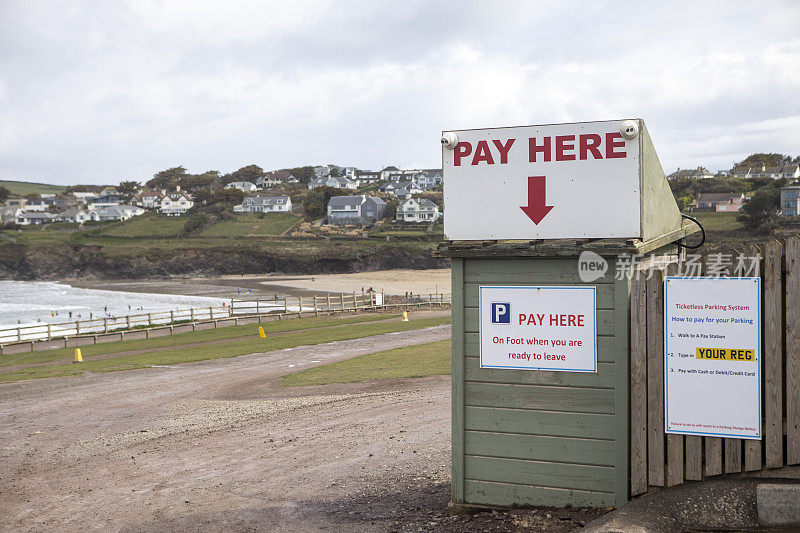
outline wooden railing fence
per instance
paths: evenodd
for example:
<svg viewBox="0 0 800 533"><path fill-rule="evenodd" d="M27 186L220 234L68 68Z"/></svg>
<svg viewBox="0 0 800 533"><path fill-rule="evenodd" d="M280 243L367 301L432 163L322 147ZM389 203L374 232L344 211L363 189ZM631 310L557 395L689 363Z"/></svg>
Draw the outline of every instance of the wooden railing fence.
<svg viewBox="0 0 800 533"><path fill-rule="evenodd" d="M631 290L630 361L630 495L644 494L651 487L673 486L688 481L697 481L723 474L773 469L800 463L800 237L789 237L783 245L776 240L741 251L750 256L760 255L762 260L758 275L762 278L762 406L763 440L753 440L664 434L664 338L663 271L657 270L633 277ZM678 264L670 264L665 275L676 275Z"/></svg>

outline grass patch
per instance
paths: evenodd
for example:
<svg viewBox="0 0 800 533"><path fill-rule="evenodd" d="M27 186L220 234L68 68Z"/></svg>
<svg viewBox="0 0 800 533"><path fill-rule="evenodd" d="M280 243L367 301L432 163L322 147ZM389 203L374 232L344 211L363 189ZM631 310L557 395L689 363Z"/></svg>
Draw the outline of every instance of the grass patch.
<svg viewBox="0 0 800 533"><path fill-rule="evenodd" d="M198 346L178 346L172 349L144 352L144 353L92 360L87 345L84 358L85 362L79 365L67 364L47 366L32 366L3 373L0 373L0 382L8 382L35 378L67 376L88 372L101 372L136 369L157 365L167 365L230 357L344 340L348 340L387 333L419 329L450 323L450 317L437 317L433 318L411 320L407 322L388 320L366 324L355 324L342 328L327 328L308 331L293 331L281 336L273 336L266 339L247 338L222 344L206 344ZM257 332L257 324L249 326ZM104 348L103 344L95 346L99 348ZM165 337L171 343L172 337Z"/></svg>
<svg viewBox="0 0 800 533"><path fill-rule="evenodd" d="M16 195L23 196L30 193L45 194L61 194L66 188L66 186L48 184L31 182L25 182L6 180L0 180L0 186L5 187L11 194Z"/></svg>
<svg viewBox="0 0 800 533"><path fill-rule="evenodd" d="M697 219L704 227L708 231L726 232L738 230L744 228L743 224L736 220L738 213L731 212L727 213L723 212L719 213L715 212L693 212L688 214Z"/></svg>
<svg viewBox="0 0 800 533"><path fill-rule="evenodd" d="M176 236L182 232L187 219L186 217L175 217L159 216L152 214L144 214L107 228L102 231L100 235L112 237L131 237L136 238Z"/></svg>
<svg viewBox="0 0 800 533"><path fill-rule="evenodd" d="M222 221L205 228L199 235L203 237L235 237L258 236L273 236L281 234L299 221L301 217L288 213L267 213L261 218L255 214L247 214L237 215L236 220Z"/></svg>
<svg viewBox="0 0 800 533"><path fill-rule="evenodd" d="M421 345L403 347L364 355L348 360L308 369L284 376L280 382L285 386L301 386L359 382L377 379L392 379L421 377L433 375L449 375L451 366L451 340L444 340Z"/></svg>
<svg viewBox="0 0 800 533"><path fill-rule="evenodd" d="M221 341L238 338L257 338L259 325L263 327L267 335L298 330L323 328L400 318L400 315L373 315L369 314L344 318L301 318L236 326L231 326L145 339L128 340L81 346L83 357L99 356L136 350L147 350L166 347L173 347L204 342ZM37 364L61 361L71 361L74 354L74 348L62 348L60 349L36 351L25 357L24 364ZM8 360L15 359L18 354L11 354L3 357ZM4 362L0 358L0 365Z"/></svg>

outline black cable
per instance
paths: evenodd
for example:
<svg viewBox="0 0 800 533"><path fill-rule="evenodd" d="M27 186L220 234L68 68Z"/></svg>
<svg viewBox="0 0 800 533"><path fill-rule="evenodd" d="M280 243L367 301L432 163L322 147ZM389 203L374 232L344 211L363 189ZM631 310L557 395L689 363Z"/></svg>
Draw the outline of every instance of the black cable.
<svg viewBox="0 0 800 533"><path fill-rule="evenodd" d="M675 242L676 245L682 248L691 249L696 249L701 247L705 243L706 237L706 233L704 228L700 222L696 218L683 214L681 214L682 217L691 221L695 223L700 229L702 234L702 238L698 245L686 245L682 243L682 239Z"/></svg>

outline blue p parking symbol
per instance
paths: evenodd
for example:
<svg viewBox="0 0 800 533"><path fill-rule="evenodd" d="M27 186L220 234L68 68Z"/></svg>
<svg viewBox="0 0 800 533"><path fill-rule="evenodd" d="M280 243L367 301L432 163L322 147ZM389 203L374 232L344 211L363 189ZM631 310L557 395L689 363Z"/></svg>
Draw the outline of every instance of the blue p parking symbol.
<svg viewBox="0 0 800 533"><path fill-rule="evenodd" d="M510 303L491 303L491 323L496 324L510 324L511 316Z"/></svg>

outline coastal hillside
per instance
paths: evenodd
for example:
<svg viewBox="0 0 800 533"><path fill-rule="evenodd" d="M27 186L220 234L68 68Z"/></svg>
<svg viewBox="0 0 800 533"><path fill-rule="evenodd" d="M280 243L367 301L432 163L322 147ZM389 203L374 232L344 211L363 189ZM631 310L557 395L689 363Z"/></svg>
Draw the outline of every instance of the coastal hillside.
<svg viewBox="0 0 800 533"><path fill-rule="evenodd" d="M0 278L26 280L73 277L128 278L188 275L254 274L272 272L303 273L336 273L397 268L420 269L449 266L446 260L434 258L431 252L443 238L440 224L428 229L387 223L365 231L341 231L331 235L290 213L275 213L260 215L240 215L231 220L220 220L187 232L187 217L169 217L149 213L121 222L113 222L80 228L75 224L62 223L21 227L0 232Z"/></svg>
<svg viewBox="0 0 800 533"><path fill-rule="evenodd" d="M7 180L0 180L0 186L6 189L11 195L22 196L30 194L58 194L62 193L66 190L66 186L32 182Z"/></svg>

